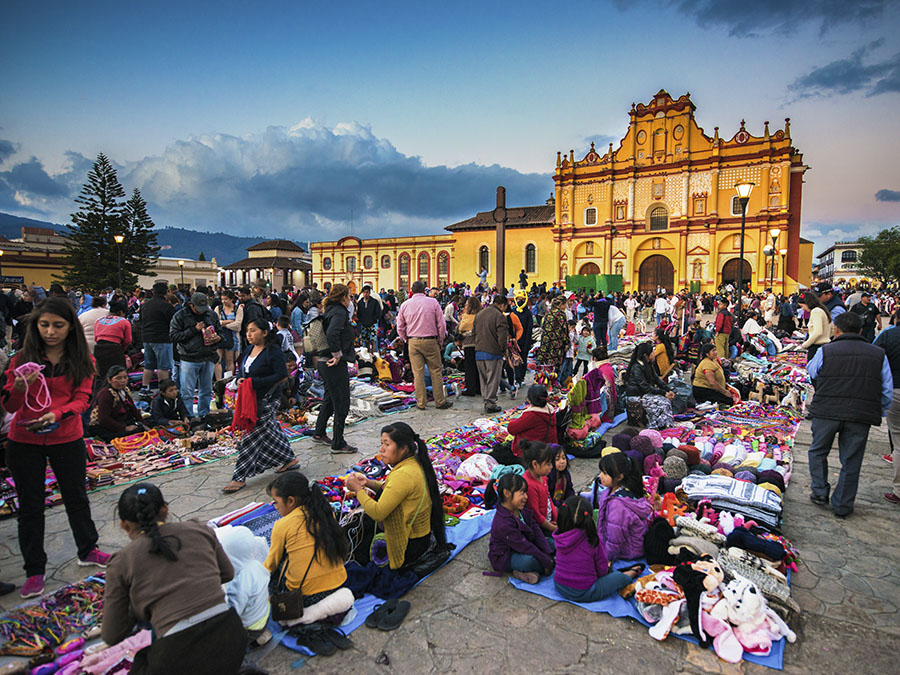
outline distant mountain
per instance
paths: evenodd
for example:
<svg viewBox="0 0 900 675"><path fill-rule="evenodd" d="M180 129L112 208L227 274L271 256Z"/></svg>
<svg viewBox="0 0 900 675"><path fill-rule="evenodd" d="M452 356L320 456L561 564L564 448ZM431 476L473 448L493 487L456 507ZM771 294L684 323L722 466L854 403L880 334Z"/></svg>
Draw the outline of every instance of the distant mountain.
<svg viewBox="0 0 900 675"><path fill-rule="evenodd" d="M183 228L165 227L157 229L157 239L162 249L159 254L164 257L182 257L196 260L202 251L207 261L215 257L219 265L226 265L246 257L246 248L267 239L266 237L241 237L220 233L199 232ZM11 239L21 237L21 226L49 228L63 233L67 232L67 226L8 214L0 212L0 235Z"/></svg>

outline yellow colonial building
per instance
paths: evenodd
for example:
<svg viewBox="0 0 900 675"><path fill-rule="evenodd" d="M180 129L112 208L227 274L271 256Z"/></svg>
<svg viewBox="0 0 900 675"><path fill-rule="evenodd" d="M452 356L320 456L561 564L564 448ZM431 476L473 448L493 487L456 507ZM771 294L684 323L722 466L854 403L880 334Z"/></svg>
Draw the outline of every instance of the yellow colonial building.
<svg viewBox="0 0 900 675"><path fill-rule="evenodd" d="M348 285L356 293L364 285L370 285L377 293L382 289L408 289L414 280L421 279L429 286L447 284L458 278L454 268L454 241L452 235L440 235L367 239L349 236L330 242L315 242L310 244L313 263L312 280L320 290L329 289L335 282Z"/></svg>
<svg viewBox="0 0 900 675"><path fill-rule="evenodd" d="M705 292L739 278L741 207L734 188L737 183L754 183L746 212L743 280L757 291L771 284L780 290L783 276L788 291L810 284L813 245L800 237L802 184L806 169L800 152L792 146L789 121L773 132L765 121L761 135L753 135L742 120L728 138L716 127L710 136L695 122L695 107L688 94L675 99L662 89L648 104L632 104L628 129L616 148L611 142L605 152L593 146L577 161L574 150L557 154L553 193L544 205L509 209L505 243L504 277L507 284L516 282L523 268L532 282L558 282L573 274L621 274L624 290L690 289ZM450 236L360 240L352 237L312 245L314 281L358 281L368 274L377 288L403 287L420 277L432 286L448 280L477 283L479 270L484 267L492 284L496 278L496 225L489 210L447 227Z"/></svg>

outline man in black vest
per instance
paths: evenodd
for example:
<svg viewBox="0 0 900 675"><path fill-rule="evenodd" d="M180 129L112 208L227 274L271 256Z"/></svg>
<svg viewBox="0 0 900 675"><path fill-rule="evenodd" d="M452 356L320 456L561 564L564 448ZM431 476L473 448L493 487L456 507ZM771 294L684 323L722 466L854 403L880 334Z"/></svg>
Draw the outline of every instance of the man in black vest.
<svg viewBox="0 0 900 675"><path fill-rule="evenodd" d="M860 470L870 426L879 425L893 399L893 378L888 360L883 349L867 342L860 334L862 323L858 314L844 313L834 318L834 339L817 351L807 368L815 384L815 394L809 411L812 418L812 440L808 453L811 478L811 502L820 505L828 504L830 487L827 481L828 470L827 459L834 439L837 435L841 470L837 484L831 495L831 505L837 518L846 518L853 510Z"/></svg>

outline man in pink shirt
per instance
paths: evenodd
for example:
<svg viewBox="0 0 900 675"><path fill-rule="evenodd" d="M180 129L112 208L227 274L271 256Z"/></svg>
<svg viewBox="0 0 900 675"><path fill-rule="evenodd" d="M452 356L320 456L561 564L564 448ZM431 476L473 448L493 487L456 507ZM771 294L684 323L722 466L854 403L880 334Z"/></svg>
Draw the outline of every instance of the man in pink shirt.
<svg viewBox="0 0 900 675"><path fill-rule="evenodd" d="M415 393L418 408L424 411L427 401L427 395L425 377L425 363L430 371L434 398L437 409L445 409L452 406L452 402L447 400L442 378L441 347L446 339L446 325L443 313L437 300L426 296L424 282L417 281L412 284L410 298L401 304L397 315L396 324L399 337L408 344L408 352L414 377Z"/></svg>

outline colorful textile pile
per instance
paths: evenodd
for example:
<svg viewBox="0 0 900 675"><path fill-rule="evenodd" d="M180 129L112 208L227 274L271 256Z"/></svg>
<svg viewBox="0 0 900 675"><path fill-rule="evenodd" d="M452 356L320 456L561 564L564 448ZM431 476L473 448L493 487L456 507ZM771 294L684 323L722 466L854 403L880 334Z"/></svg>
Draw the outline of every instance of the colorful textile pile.
<svg viewBox="0 0 900 675"><path fill-rule="evenodd" d="M42 597L38 603L18 608L0 618L0 632L8 641L0 647L0 655L35 656L60 645L69 635L82 634L100 623L102 612L105 577L102 573L73 584L65 586L50 595Z"/></svg>

